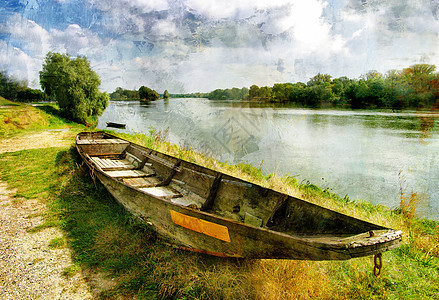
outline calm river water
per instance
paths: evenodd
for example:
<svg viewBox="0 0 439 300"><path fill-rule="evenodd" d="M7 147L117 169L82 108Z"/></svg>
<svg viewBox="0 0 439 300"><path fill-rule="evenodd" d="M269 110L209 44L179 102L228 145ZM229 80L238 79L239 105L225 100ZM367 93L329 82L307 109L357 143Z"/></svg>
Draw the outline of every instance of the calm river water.
<svg viewBox="0 0 439 300"><path fill-rule="evenodd" d="M170 141L186 148L192 148L230 163L247 162L269 173L288 174L304 181L308 181L322 188L328 188L343 197L347 195L353 200L364 200L394 208L399 206L399 194L401 185L405 193L415 192L421 195L422 202L417 211L420 216L439 219L439 139L438 118L408 112L398 113L387 112L318 110L302 109L235 101L215 101L204 99L169 99L149 103L129 102L112 102L99 120L98 128L104 129L107 121L126 123L128 132L139 132L148 133L152 128L167 133Z"/></svg>

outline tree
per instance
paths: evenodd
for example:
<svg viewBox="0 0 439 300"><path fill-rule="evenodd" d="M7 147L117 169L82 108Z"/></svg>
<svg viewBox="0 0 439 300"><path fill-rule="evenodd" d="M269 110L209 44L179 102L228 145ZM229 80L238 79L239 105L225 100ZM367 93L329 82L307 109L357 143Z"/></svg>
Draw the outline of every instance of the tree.
<svg viewBox="0 0 439 300"><path fill-rule="evenodd" d="M249 90L249 99L255 99L259 97L260 93L260 88L256 85L252 85Z"/></svg>
<svg viewBox="0 0 439 300"><path fill-rule="evenodd" d="M110 99L113 100L137 100L139 99L139 95L138 90L130 90L124 89L120 87L117 87L115 91L110 94Z"/></svg>
<svg viewBox="0 0 439 300"><path fill-rule="evenodd" d="M331 75L318 73L318 74L311 78L310 79L307 83L308 86L311 86L318 85L326 83L330 84L331 82Z"/></svg>
<svg viewBox="0 0 439 300"><path fill-rule="evenodd" d="M46 56L42 71L39 74L41 86L44 92L50 97L56 100L62 113L67 118L80 123L87 124L91 121L96 121L96 117L102 114L105 109L108 105L109 97L107 93L101 93L98 88L101 83L99 76L91 69L89 61L86 57L78 57L71 59L69 55L49 52Z"/></svg>
<svg viewBox="0 0 439 300"><path fill-rule="evenodd" d="M276 102L284 102L288 101L291 93L291 91L293 88L293 84L291 83L284 83L282 84L274 84L273 89L272 87L273 101Z"/></svg>
<svg viewBox="0 0 439 300"><path fill-rule="evenodd" d="M141 100L156 100L160 98L160 96L156 91L144 86L141 86L139 89L139 96Z"/></svg>
<svg viewBox="0 0 439 300"><path fill-rule="evenodd" d="M164 99L169 99L169 92L166 90L165 89L163 96Z"/></svg>

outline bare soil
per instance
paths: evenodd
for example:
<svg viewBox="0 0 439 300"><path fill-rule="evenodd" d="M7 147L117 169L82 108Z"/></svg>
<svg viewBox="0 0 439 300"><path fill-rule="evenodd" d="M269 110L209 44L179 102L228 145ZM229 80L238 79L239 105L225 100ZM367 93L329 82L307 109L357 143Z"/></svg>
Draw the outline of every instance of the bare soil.
<svg viewBox="0 0 439 300"><path fill-rule="evenodd" d="M10 138L4 139L0 139L0 153L9 152L13 152L22 150L42 148L67 146L73 143L73 134L67 129L62 129L60 130L49 130L41 132L23 136L18 136Z"/></svg>
<svg viewBox="0 0 439 300"><path fill-rule="evenodd" d="M17 191L9 189L5 182L0 182L0 299L92 299L96 286L92 287L85 280L82 272L66 272L69 267L78 268L73 265L70 250L64 245L54 247L48 246L53 239L63 240L63 234L61 230L53 227L35 231L29 230L43 223L43 216L47 209L45 205L37 200L32 200L14 197ZM33 148L41 148L70 145L73 139L66 139L73 134L66 131L46 131L36 134L0 140L0 153L16 151Z"/></svg>

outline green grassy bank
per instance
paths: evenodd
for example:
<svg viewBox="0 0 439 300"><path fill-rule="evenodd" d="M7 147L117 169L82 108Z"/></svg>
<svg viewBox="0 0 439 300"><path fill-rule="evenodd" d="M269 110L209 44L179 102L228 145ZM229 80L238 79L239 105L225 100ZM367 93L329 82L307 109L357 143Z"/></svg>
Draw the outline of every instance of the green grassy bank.
<svg viewBox="0 0 439 300"><path fill-rule="evenodd" d="M227 165L206 157L201 154L167 143L160 132L151 131L148 135L120 136L170 154L304 199L359 218L404 231L403 245L397 249L384 253L382 275L376 279L373 274L373 257L368 257L339 262L321 262L278 260L241 260L217 258L179 250L166 245L154 232L129 214L112 198L98 182L94 182L82 164L73 146L75 134L85 128L59 118L53 106L36 108L28 106L2 104L0 110L0 138L10 138L47 129L68 128L72 138L72 146L27 150L0 154L0 177L12 188L17 188L17 197L28 199L38 199L46 204L48 208L44 224L28 230L36 231L55 226L61 228L65 234L65 240L47 241L54 247L70 247L74 264L64 270L64 276L70 276L77 272L83 272L91 288L100 288L95 297L103 299L349 299L439 299L439 222L419 219L413 215L417 195L413 193L401 196L401 208L397 210L338 197L311 184L300 184L294 178L263 174L260 170L248 165ZM23 120L23 115L39 115L41 119L29 121L26 125L13 126L7 117L16 118L17 124Z"/></svg>

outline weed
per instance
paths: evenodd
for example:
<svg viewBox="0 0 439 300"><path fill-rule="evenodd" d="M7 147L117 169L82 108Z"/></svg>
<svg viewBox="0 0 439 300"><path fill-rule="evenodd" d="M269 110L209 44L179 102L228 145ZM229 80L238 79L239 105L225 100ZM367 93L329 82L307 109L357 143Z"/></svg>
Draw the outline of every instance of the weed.
<svg viewBox="0 0 439 300"><path fill-rule="evenodd" d="M58 237L56 238L52 238L54 239L50 240L48 246L53 249L56 248L64 248L66 245L66 239L63 237Z"/></svg>
<svg viewBox="0 0 439 300"><path fill-rule="evenodd" d="M62 275L68 278L72 277L81 270L79 266L75 265L71 265L63 269Z"/></svg>

